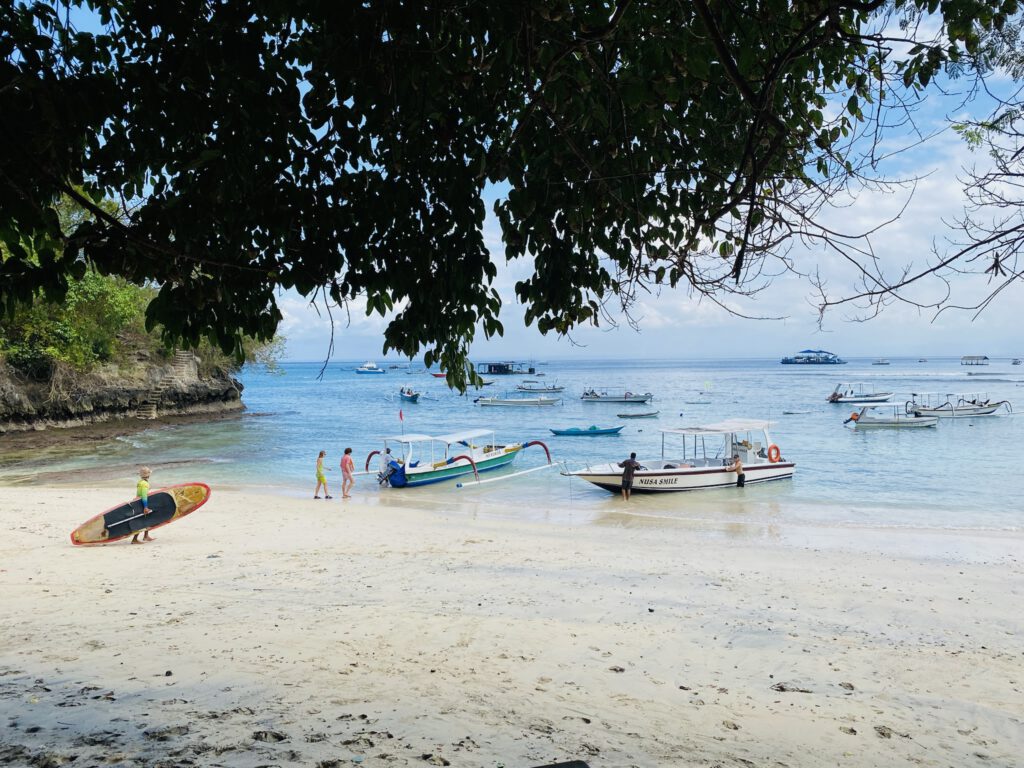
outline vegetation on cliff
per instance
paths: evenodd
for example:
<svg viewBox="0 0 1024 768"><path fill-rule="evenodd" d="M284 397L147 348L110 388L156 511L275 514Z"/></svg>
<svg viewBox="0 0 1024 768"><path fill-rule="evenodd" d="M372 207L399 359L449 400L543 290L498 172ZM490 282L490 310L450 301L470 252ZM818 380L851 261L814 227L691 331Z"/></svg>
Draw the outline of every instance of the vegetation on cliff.
<svg viewBox="0 0 1024 768"><path fill-rule="evenodd" d="M40 290L31 302L16 305L8 315L0 318L0 362L29 381L42 382L88 374L109 363L118 368L131 368L143 360L169 359L174 350L162 341L162 327L147 328L146 311L158 291L151 285L136 285L120 277L100 274L91 264L81 261L80 275L69 280L67 292L62 302L51 300ZM201 374L236 372L242 363L207 343L201 343L196 350ZM63 230L70 232L92 215L68 197L64 197L56 208ZM250 342L247 346L249 360L272 364L280 344L279 339L266 343ZM9 256L0 244L0 263ZM117 209L112 203L105 203L110 212Z"/></svg>

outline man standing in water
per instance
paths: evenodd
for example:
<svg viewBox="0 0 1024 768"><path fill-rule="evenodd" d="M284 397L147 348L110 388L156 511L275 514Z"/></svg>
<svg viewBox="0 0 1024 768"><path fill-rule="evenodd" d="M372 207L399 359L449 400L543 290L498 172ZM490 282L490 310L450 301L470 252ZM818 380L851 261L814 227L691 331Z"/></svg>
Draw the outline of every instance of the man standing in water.
<svg viewBox="0 0 1024 768"><path fill-rule="evenodd" d="M629 458L617 464L624 469L622 476L622 494L623 500L629 500L635 471L641 466L636 460L636 453L632 452Z"/></svg>

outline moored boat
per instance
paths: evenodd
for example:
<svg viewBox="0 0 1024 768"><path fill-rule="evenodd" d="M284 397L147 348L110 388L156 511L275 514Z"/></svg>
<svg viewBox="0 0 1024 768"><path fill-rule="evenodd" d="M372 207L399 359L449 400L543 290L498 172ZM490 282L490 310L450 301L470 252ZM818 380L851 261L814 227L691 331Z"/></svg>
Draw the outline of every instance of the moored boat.
<svg viewBox="0 0 1024 768"><path fill-rule="evenodd" d="M735 419L715 424L662 430L662 454L660 458L639 459L640 467L634 474L632 493L658 493L729 487L792 478L796 464L784 459L778 446L772 442L767 430L771 422L752 420ZM611 492L618 492L621 488L623 470L616 461L561 473L567 476L580 478ZM666 437L682 442L682 450L666 457Z"/></svg>
<svg viewBox="0 0 1024 768"><path fill-rule="evenodd" d="M589 427L585 428L574 427L563 429L559 429L551 428L550 431L557 436L587 436L618 435L625 426L603 427L599 427L593 424Z"/></svg>
<svg viewBox="0 0 1024 768"><path fill-rule="evenodd" d="M565 387L555 384L542 384L538 382L525 381L516 386L516 390L520 392L537 393L558 393L564 391Z"/></svg>
<svg viewBox="0 0 1024 768"><path fill-rule="evenodd" d="M859 410L854 412L843 423L853 423L855 429L878 428L906 428L935 427L939 421L937 416L921 416L903 411L897 404L887 404L885 405L866 405Z"/></svg>
<svg viewBox="0 0 1024 768"><path fill-rule="evenodd" d="M368 361L355 369L357 374L385 374L386 372L384 369L380 368L372 361Z"/></svg>
<svg viewBox="0 0 1024 768"><path fill-rule="evenodd" d="M514 393L507 393L501 396L481 397L474 399L474 402L482 406L526 407L535 406L552 406L562 401L560 398L539 396L535 397L526 397L518 396Z"/></svg>
<svg viewBox="0 0 1024 768"><path fill-rule="evenodd" d="M872 364L877 366L884 365L890 365L890 361L887 359L881 358L873 361Z"/></svg>
<svg viewBox="0 0 1024 768"><path fill-rule="evenodd" d="M828 397L827 402L839 404L859 404L888 402L893 396L894 392L875 392L869 391L866 385L858 383L851 384L847 383L839 383Z"/></svg>
<svg viewBox="0 0 1024 768"><path fill-rule="evenodd" d="M659 415L660 411L654 411L652 412L619 413L615 415L619 418L629 419L646 418L653 418Z"/></svg>
<svg viewBox="0 0 1024 768"><path fill-rule="evenodd" d="M393 456L379 474L378 479L381 485L388 485L394 488L413 487L435 483L469 474L475 475L500 468L512 463L525 447L541 445L551 459L547 448L540 440L521 443L497 444L493 429L473 429L437 436L414 434L388 437L383 440L385 452L390 451ZM369 470L371 459L382 452L374 451L367 456L365 470Z"/></svg>
<svg viewBox="0 0 1024 768"><path fill-rule="evenodd" d="M597 390L590 388L584 392L580 399L586 402L640 403L647 403L653 399L652 393L635 393L629 390L617 391Z"/></svg>
<svg viewBox="0 0 1024 768"><path fill-rule="evenodd" d="M1008 400L991 401L987 393L912 393L911 398L905 405L905 413L920 416L931 416L943 418L960 418L995 415L1001 408L1012 413L1012 406Z"/></svg>

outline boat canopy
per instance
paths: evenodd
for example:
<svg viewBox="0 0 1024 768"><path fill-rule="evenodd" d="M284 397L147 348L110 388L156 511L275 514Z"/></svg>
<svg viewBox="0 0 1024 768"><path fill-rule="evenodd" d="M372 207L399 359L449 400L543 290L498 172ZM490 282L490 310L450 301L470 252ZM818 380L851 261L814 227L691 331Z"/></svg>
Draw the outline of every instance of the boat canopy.
<svg viewBox="0 0 1024 768"><path fill-rule="evenodd" d="M706 425L665 429L659 430L663 433L668 434L695 435L722 434L738 433L761 430L767 430L773 422L762 420L732 419L725 421Z"/></svg>
<svg viewBox="0 0 1024 768"><path fill-rule="evenodd" d="M410 433L404 435L387 437L383 438L386 442L408 443L427 442L437 438L423 434Z"/></svg>
<svg viewBox="0 0 1024 768"><path fill-rule="evenodd" d="M490 436L494 434L494 429L471 429L445 435L435 436L413 433L397 436L385 437L384 441L407 444L425 442L438 442L446 444L453 444L458 442L471 440L479 437Z"/></svg>
<svg viewBox="0 0 1024 768"><path fill-rule="evenodd" d="M473 429L434 437L432 439L442 443L451 444L471 440L479 437L490 436L494 434L494 429Z"/></svg>

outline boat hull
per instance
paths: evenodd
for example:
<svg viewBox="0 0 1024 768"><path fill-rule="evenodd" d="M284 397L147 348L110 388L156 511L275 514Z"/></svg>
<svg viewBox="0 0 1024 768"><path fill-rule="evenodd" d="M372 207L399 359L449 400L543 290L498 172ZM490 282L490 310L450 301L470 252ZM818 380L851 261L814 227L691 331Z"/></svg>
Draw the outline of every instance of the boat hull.
<svg viewBox="0 0 1024 768"><path fill-rule="evenodd" d="M441 467L434 467L408 469L396 463L397 471L391 475L389 481L391 486L395 488L415 487L432 484L473 473L474 469L472 464L463 458ZM521 446L506 447L503 453L492 457L476 460L476 472L481 473L501 468L509 464L515 460L521 450Z"/></svg>
<svg viewBox="0 0 1024 768"><path fill-rule="evenodd" d="M735 487L737 483L737 472L722 468L693 468L670 470L636 471L631 493L655 493L678 492ZM789 462L753 465L744 467L745 485L792 478L796 464ZM613 493L621 491L621 469L618 473L607 471L578 471L569 473Z"/></svg>
<svg viewBox="0 0 1024 768"><path fill-rule="evenodd" d="M829 398L828 402L836 404L858 405L890 402L895 393L875 393L861 396L852 395L850 396L840 396L834 399Z"/></svg>
<svg viewBox="0 0 1024 768"><path fill-rule="evenodd" d="M622 403L648 403L653 399L653 395L649 393L645 394L640 394L625 396L616 396L612 395L604 396L589 396L585 395L580 398L583 402L599 402Z"/></svg>
<svg viewBox="0 0 1024 768"><path fill-rule="evenodd" d="M992 415L1003 405L999 404L980 406L949 407L943 408L924 408L916 409L912 412L917 416L945 418L963 418Z"/></svg>
<svg viewBox="0 0 1024 768"><path fill-rule="evenodd" d="M409 395L404 393L400 393L400 399L404 402L417 403L420 397L420 393L416 393L412 395Z"/></svg>
<svg viewBox="0 0 1024 768"><path fill-rule="evenodd" d="M656 412L638 413L621 413L617 414L618 418L630 419L643 418L654 418L659 415L660 411L654 411Z"/></svg>
<svg viewBox="0 0 1024 768"><path fill-rule="evenodd" d="M585 429L575 428L559 430L555 429L549 429L555 436L590 436L613 435L617 435L625 428L623 426L608 428L597 428Z"/></svg>
<svg viewBox="0 0 1024 768"><path fill-rule="evenodd" d="M512 399L501 399L481 398L477 402L480 406L489 407L527 407L552 406L560 401L556 398L534 398Z"/></svg>
<svg viewBox="0 0 1024 768"><path fill-rule="evenodd" d="M894 420L890 419L869 420L864 418L859 419L855 423L855 429L886 428L909 428L936 427L939 418L930 416L915 417L907 416L909 417Z"/></svg>

